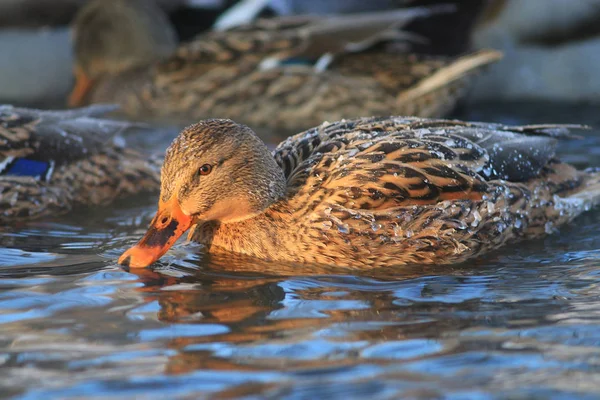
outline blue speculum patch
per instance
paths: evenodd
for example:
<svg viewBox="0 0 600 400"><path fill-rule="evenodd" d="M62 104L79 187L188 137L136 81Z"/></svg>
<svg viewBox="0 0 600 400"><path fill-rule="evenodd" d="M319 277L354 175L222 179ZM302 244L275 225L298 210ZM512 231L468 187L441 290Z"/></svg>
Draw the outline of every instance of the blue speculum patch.
<svg viewBox="0 0 600 400"><path fill-rule="evenodd" d="M294 58L289 58L281 61L280 64L289 66L290 65L300 65L311 66L315 64L315 61L307 58L293 57Z"/></svg>
<svg viewBox="0 0 600 400"><path fill-rule="evenodd" d="M50 167L50 163L43 161L34 160L23 158L19 158L10 163L1 174L7 176L18 176L45 177Z"/></svg>

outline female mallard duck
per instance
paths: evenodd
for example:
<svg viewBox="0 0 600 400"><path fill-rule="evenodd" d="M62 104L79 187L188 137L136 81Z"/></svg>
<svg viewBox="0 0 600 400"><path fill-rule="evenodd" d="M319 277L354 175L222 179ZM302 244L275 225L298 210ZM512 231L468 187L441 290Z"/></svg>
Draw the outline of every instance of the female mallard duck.
<svg viewBox="0 0 600 400"><path fill-rule="evenodd" d="M93 117L114 110L114 106L97 106L67 111L45 111L0 105L0 223L29 219L66 212L76 205L97 205L106 204L120 196L159 189L159 172L155 165L137 152L123 147L113 140L116 134L132 126L128 123L101 119Z"/></svg>
<svg viewBox="0 0 600 400"><path fill-rule="evenodd" d="M515 240L540 236L569 221L600 201L600 173L579 171L554 157L557 138L568 136L567 126L548 125L518 126L400 117L368 118L327 123L292 137L281 143L272 154L251 129L230 120L207 120L186 128L168 148L162 171L158 211L148 231L139 243L121 256L119 263L133 267L145 267L158 260L184 232L192 227L188 238L201 243L212 253L237 253L255 258L365 268L413 263L447 264L460 262Z"/></svg>
<svg viewBox="0 0 600 400"><path fill-rule="evenodd" d="M394 29L415 18L433 14L436 9L419 8L335 17L292 17L267 20L226 31L206 33L176 49L171 28L162 14L144 0L94 0L80 13L74 23L74 41L76 85L69 100L72 106L100 102L118 103L129 117L187 121L210 117L228 117L263 128L295 132L328 120L340 119L348 115L387 115L394 113L429 117L442 115L451 110L476 71L500 58L499 52L483 51L457 58L405 54L384 49L384 43L377 44L392 34L400 35Z"/></svg>

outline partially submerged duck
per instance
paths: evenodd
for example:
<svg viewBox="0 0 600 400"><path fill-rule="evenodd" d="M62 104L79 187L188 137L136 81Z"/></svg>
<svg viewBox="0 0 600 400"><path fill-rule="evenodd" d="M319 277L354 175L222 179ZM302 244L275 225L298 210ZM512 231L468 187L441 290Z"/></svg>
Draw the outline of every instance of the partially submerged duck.
<svg viewBox="0 0 600 400"><path fill-rule="evenodd" d="M191 228L188 239L205 244L207 252L219 254L235 253L259 259L364 268L383 267L413 263L436 264L458 263L514 241L543 236L600 202L600 173L581 171L556 159L555 149L559 139L569 137L568 126L552 125L513 126L408 117L356 119L324 124L289 138L280 144L272 154L251 129L230 120L212 119L190 126L178 136L167 150L162 171L158 211L148 231L139 243L121 256L118 263L132 267L146 267L160 258L184 232Z"/></svg>
<svg viewBox="0 0 600 400"><path fill-rule="evenodd" d="M337 120L349 115L388 115L392 113L428 117L441 116L452 110L465 91L473 76L485 66L498 60L501 53L485 50L459 57L408 54L388 47L407 43L407 35L397 30L410 21L447 10L440 8L412 8L372 13L330 17L302 16L263 20L230 30L203 34L175 49L172 30L161 12L142 0L94 0L80 13L74 23L74 44L76 85L68 101L72 107L101 101L119 103L127 116L139 119L156 119L188 122L209 117L232 118L258 127L275 129L281 132L297 132L327 120Z"/></svg>
<svg viewBox="0 0 600 400"><path fill-rule="evenodd" d="M159 190L159 168L145 156L122 145L119 140L114 140L118 134L132 127L131 123L102 119L96 117L111 111L116 107L99 105L67 111L46 111L14 107L9 105L0 105L0 223L6 223L68 212L74 205L106 205L116 198L141 192Z"/></svg>

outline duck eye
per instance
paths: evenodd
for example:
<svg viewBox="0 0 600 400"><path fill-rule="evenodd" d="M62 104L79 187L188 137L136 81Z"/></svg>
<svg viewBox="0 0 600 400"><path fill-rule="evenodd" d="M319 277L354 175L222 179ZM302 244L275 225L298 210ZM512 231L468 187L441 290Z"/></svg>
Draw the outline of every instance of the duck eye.
<svg viewBox="0 0 600 400"><path fill-rule="evenodd" d="M212 170L212 166L209 164L203 164L199 169L197 173L199 175L209 175Z"/></svg>

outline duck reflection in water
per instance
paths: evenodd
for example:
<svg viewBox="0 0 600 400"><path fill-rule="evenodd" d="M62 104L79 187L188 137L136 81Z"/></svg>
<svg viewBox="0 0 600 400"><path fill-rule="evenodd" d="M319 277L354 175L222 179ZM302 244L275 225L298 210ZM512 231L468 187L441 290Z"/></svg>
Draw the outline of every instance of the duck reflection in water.
<svg viewBox="0 0 600 400"><path fill-rule="evenodd" d="M291 371L319 368L337 368L356 364L362 357L360 350L351 350L353 345L417 339L438 340L445 332L450 334L470 325L504 323L504 305L487 303L481 296L494 282L482 280L480 291L474 291L471 274L474 268L481 272L482 266L447 267L419 266L364 274L342 275L334 268L287 264L210 255L201 261L201 269L190 275L175 265L164 270L130 269L144 285L137 290L144 293L144 302L157 302L160 308L157 314L159 320L167 324L198 324L200 333L203 324L227 326L228 331L211 335L183 336L169 339L167 346L178 353L169 357L165 370L169 374L183 374L201 370L258 371L286 370ZM330 357L307 351L306 346L321 346L324 339L328 346L339 346L345 357ZM278 276L267 276L264 271L277 271ZM394 360L374 360L385 365ZM463 291L469 286L470 295ZM548 306L549 312L556 309Z"/></svg>

